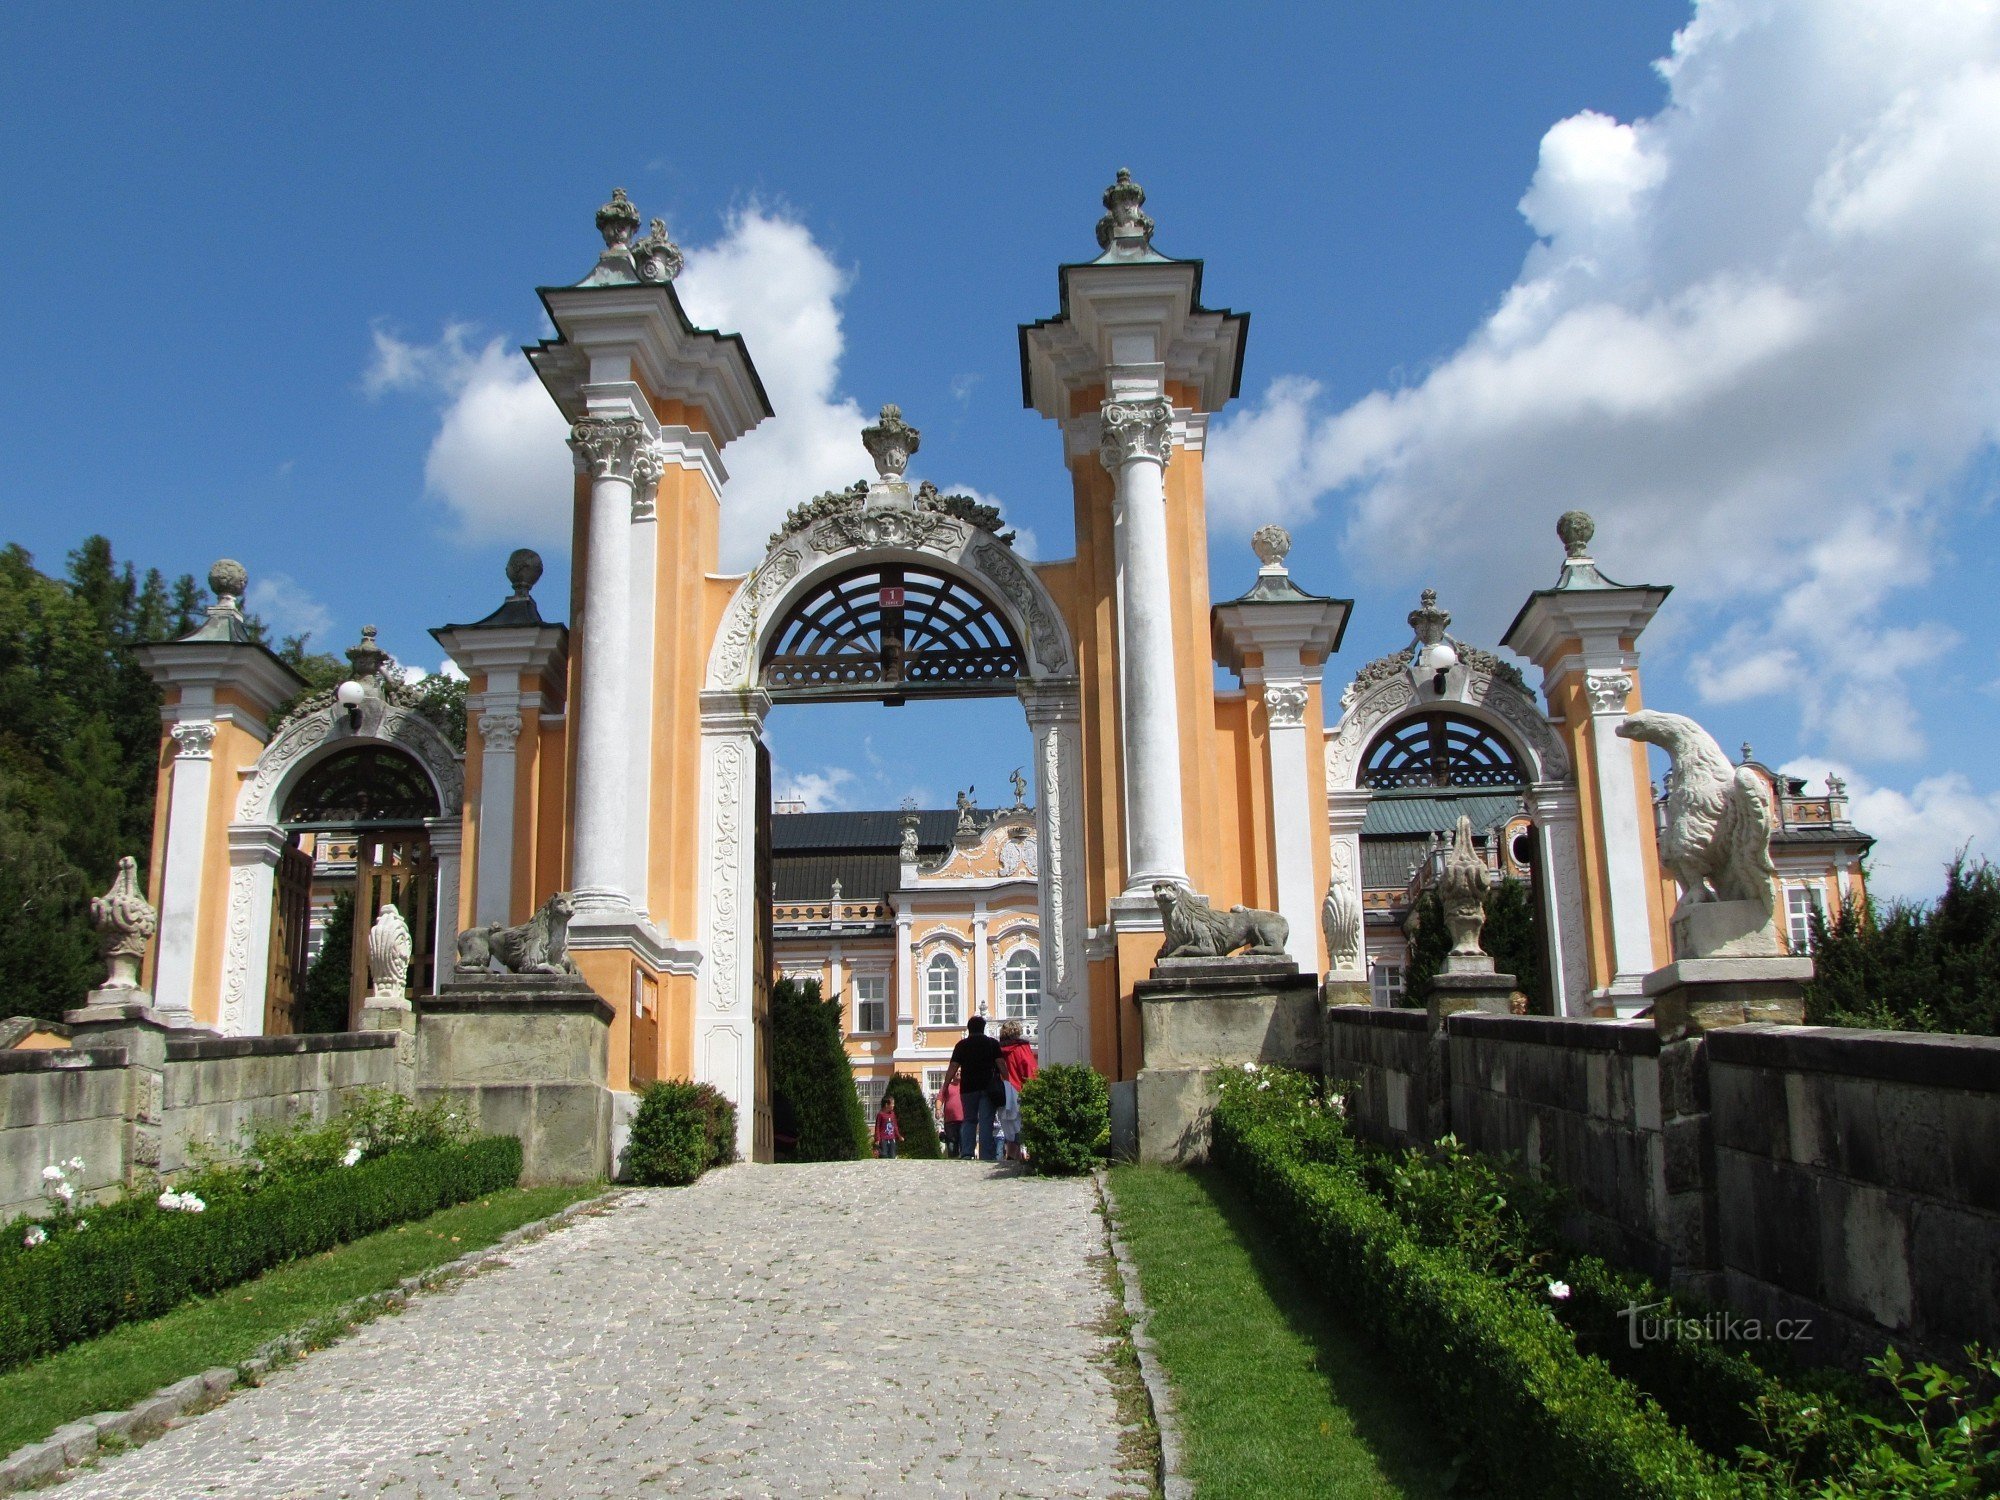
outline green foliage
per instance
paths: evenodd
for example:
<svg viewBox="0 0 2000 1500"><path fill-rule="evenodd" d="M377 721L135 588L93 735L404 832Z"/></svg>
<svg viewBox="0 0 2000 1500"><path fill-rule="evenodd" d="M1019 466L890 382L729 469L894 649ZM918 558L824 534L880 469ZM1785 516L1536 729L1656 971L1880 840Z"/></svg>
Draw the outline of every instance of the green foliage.
<svg viewBox="0 0 2000 1500"><path fill-rule="evenodd" d="M1510 878L1488 888L1484 898L1486 922L1481 934L1481 947L1494 958L1498 971L1515 974L1516 988L1528 997L1531 1013L1550 1013L1541 959L1542 943L1530 890L1523 882ZM1410 933L1410 961L1402 1004L1417 1007L1427 1005L1435 976L1442 972L1452 941L1438 888L1429 886L1420 893L1405 928Z"/></svg>
<svg viewBox="0 0 2000 1500"><path fill-rule="evenodd" d="M89 1231L66 1234L0 1261L0 1368L10 1368L128 1321L156 1316L192 1298L212 1294L284 1262L320 1252L382 1228L516 1183L521 1169L521 1143L512 1136L493 1136L443 1148L394 1150L350 1168L270 1181L259 1190L228 1195L200 1212L176 1212L131 1199L119 1216L92 1214Z"/></svg>
<svg viewBox="0 0 2000 1500"><path fill-rule="evenodd" d="M1421 890L1404 927L1409 936L1410 959L1401 1005L1408 1007L1422 1007L1428 1004L1434 979L1442 970L1452 942L1444 916L1442 897L1434 885Z"/></svg>
<svg viewBox="0 0 2000 1500"><path fill-rule="evenodd" d="M309 965L294 1014L294 1030L300 1033L318 1033L346 1031L350 1015L355 902L352 888L336 891L323 932L320 949Z"/></svg>
<svg viewBox="0 0 2000 1500"><path fill-rule="evenodd" d="M690 1184L710 1167L735 1160L736 1113L734 1104L711 1085L670 1079L653 1083L643 1089L623 1165L626 1179L647 1186Z"/></svg>
<svg viewBox="0 0 2000 1500"><path fill-rule="evenodd" d="M1109 1151L1109 1102L1105 1079L1092 1068L1079 1064L1052 1064L1043 1068L1020 1089L1021 1140L1034 1170L1041 1175L1079 1175L1093 1170Z"/></svg>
<svg viewBox="0 0 2000 1500"><path fill-rule="evenodd" d="M1814 917L1815 974L1806 991L1807 1021L1818 1024L2000 1036L2000 873L1987 860L1971 860L1962 851L1947 869L1945 891L1930 908L1900 901L1879 909L1872 901L1845 904L1830 921Z"/></svg>
<svg viewBox="0 0 2000 1500"><path fill-rule="evenodd" d="M1931 1362L1908 1368L1893 1348L1871 1363L1871 1371L1890 1386L1900 1411L1890 1417L1864 1417L1874 1439L1847 1474L1824 1483L1814 1494L1829 1499L1868 1495L1982 1497L2000 1494L2000 1353L1969 1345L1965 1351L1968 1372L1953 1371Z"/></svg>
<svg viewBox="0 0 2000 1500"><path fill-rule="evenodd" d="M1555 1190L1516 1175L1492 1159L1466 1149L1454 1136L1446 1135L1430 1151L1375 1155L1364 1176L1424 1244L1455 1247L1477 1268L1512 1286L1539 1289L1546 1284L1548 1268L1554 1260L1562 1195Z"/></svg>
<svg viewBox="0 0 2000 1500"><path fill-rule="evenodd" d="M870 1156L870 1134L843 1043L841 998L821 1000L818 980L781 980L772 990L769 1027L771 1039L770 1082L775 1107L795 1125L796 1139L789 1156L796 1161L855 1160Z"/></svg>
<svg viewBox="0 0 2000 1500"><path fill-rule="evenodd" d="M915 1159L940 1159L943 1154L941 1139L933 1113L919 1081L910 1075L897 1074L890 1080L885 1097L893 1107L900 1135L898 1150L900 1156Z"/></svg>
<svg viewBox="0 0 2000 1500"><path fill-rule="evenodd" d="M1594 1497L1724 1496L1741 1489L1652 1403L1597 1360L1582 1354L1542 1297L1484 1274L1456 1245L1429 1246L1367 1186L1355 1160L1337 1149L1321 1161L1301 1156L1278 1111L1238 1084L1222 1097L1214 1118L1214 1159L1251 1197L1325 1289L1376 1336L1427 1396L1448 1437L1482 1458L1490 1479L1507 1494Z"/></svg>

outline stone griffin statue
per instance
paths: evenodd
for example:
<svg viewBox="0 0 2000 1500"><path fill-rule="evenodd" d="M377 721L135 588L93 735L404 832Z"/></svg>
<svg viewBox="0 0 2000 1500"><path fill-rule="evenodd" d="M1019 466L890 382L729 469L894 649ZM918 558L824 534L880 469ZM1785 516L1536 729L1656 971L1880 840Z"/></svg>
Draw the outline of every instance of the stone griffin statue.
<svg viewBox="0 0 2000 1500"><path fill-rule="evenodd" d="M135 857L125 856L118 861L117 872L110 889L102 896L91 898L89 918L102 935L109 972L102 989L136 990L148 943L157 931L157 912L139 891Z"/></svg>
<svg viewBox="0 0 2000 1500"><path fill-rule="evenodd" d="M1661 862L1684 889L1675 916L1700 902L1755 902L1767 916L1772 912L1774 867L1768 850L1774 819L1766 788L1755 770L1731 765L1715 740L1694 721L1683 716L1647 710L1626 716L1615 732L1621 737L1661 746L1673 757L1667 781L1666 817L1659 844Z"/></svg>
<svg viewBox="0 0 2000 1500"><path fill-rule="evenodd" d="M377 920L370 930L368 940L369 964L373 1001L399 1002L406 999L408 969L413 949L411 932L399 909L392 903L385 902L381 907Z"/></svg>
<svg viewBox="0 0 2000 1500"><path fill-rule="evenodd" d="M1359 968L1362 937L1362 910L1353 888L1339 878L1330 884L1322 906L1321 917L1330 966L1335 971L1351 971Z"/></svg>
<svg viewBox="0 0 2000 1500"><path fill-rule="evenodd" d="M1225 913L1213 911L1208 899L1172 881L1156 881L1152 890L1163 920L1166 939L1157 958L1209 957L1220 958L1245 948L1251 955L1285 957L1290 925L1281 914L1237 905Z"/></svg>
<svg viewBox="0 0 2000 1500"><path fill-rule="evenodd" d="M573 898L568 892L557 892L526 922L512 927L497 923L465 930L458 936L456 970L461 973L489 972L495 963L505 972L517 974L578 974L578 969L567 953L567 927L574 910Z"/></svg>
<svg viewBox="0 0 2000 1500"><path fill-rule="evenodd" d="M1470 819L1462 814L1458 819L1452 844L1444 863L1440 881L1440 892L1446 924L1453 938L1452 955L1484 957L1479 941L1485 919L1484 898L1489 884L1487 867L1475 848Z"/></svg>

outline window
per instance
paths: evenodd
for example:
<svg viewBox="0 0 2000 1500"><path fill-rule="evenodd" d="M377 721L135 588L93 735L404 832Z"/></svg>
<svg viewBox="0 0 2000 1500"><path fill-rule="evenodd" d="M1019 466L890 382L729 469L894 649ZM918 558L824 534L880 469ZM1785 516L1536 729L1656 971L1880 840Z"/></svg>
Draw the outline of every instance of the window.
<svg viewBox="0 0 2000 1500"><path fill-rule="evenodd" d="M928 1027L955 1027L960 1025L960 975L957 965L949 955L940 952L929 961L925 974L926 1013L925 1022Z"/></svg>
<svg viewBox="0 0 2000 1500"><path fill-rule="evenodd" d="M934 1115L941 1115L941 1093L948 1069L941 1067L924 1069L923 1086Z"/></svg>
<svg viewBox="0 0 2000 1500"><path fill-rule="evenodd" d="M1371 966L1371 989L1373 1003L1379 1007L1392 1007L1401 1003L1405 988L1405 967L1401 964L1378 961Z"/></svg>
<svg viewBox="0 0 2000 1500"><path fill-rule="evenodd" d="M1030 1020L1039 1017L1040 979L1039 961L1035 954L1022 949L1008 959L1002 971L1000 1015L1003 1020Z"/></svg>
<svg viewBox="0 0 2000 1500"><path fill-rule="evenodd" d="M888 1080L881 1078L873 1079L856 1079L856 1087L862 1103L865 1117L870 1123L872 1129L873 1118L880 1108L888 1086Z"/></svg>
<svg viewBox="0 0 2000 1500"><path fill-rule="evenodd" d="M879 1033L889 1030L886 975L856 975L855 980L855 1031L862 1033Z"/></svg>
<svg viewBox="0 0 2000 1500"><path fill-rule="evenodd" d="M1526 785L1527 776L1506 743L1482 725L1440 712L1412 714L1385 729L1370 747L1360 776L1361 784L1374 790L1513 787Z"/></svg>
<svg viewBox="0 0 2000 1500"><path fill-rule="evenodd" d="M1823 913L1819 889L1807 886L1793 886L1786 891L1787 936L1790 949L1794 954L1805 954L1811 952L1812 937L1811 920L1814 913Z"/></svg>

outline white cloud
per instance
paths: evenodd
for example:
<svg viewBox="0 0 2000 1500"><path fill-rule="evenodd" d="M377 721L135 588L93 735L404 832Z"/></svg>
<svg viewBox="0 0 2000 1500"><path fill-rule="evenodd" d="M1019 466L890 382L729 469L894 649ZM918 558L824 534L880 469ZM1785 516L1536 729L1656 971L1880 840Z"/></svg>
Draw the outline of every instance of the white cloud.
<svg viewBox="0 0 2000 1500"><path fill-rule="evenodd" d="M838 767L826 767L822 771L778 772L774 780L773 802L799 801L804 803L807 811L814 812L845 810L851 806L850 795L845 789L856 779L851 771Z"/></svg>
<svg viewBox="0 0 2000 1500"><path fill-rule="evenodd" d="M328 608L289 575L275 572L256 575L251 582L244 600L249 611L261 617L270 628L274 637L307 636L312 638L312 645L319 649L331 649L327 638L333 627L333 618Z"/></svg>
<svg viewBox="0 0 2000 1500"><path fill-rule="evenodd" d="M1210 434L1212 519L1234 530L1335 505L1354 566L1439 585L1468 628L1495 630L1518 596L1495 580L1545 580L1554 572L1553 518L1574 505L1598 517L1597 554L1612 575L1674 582L1706 633L1693 678L1708 702L1791 694L1809 735L1849 760L1913 759L1925 746L1910 670L1954 639L1941 625L1913 619L1965 472L1995 441L2000 379L2000 14L1992 5L1911 5L1899 0L1701 0L1661 69L1670 97L1659 114L1625 123L1588 110L1551 127L1520 209L1540 238L1491 316L1419 382L1328 411L1313 380L1285 376Z"/></svg>
<svg viewBox="0 0 2000 1500"><path fill-rule="evenodd" d="M1943 890L1945 866L1968 844L1974 856L2000 856L2000 792L1978 792L1963 775L1953 772L1921 779L1907 790L1873 784L1865 775L1833 761L1805 758L1785 763L1782 772L1823 783L1828 772L1843 776L1848 784L1851 820L1878 840L1869 860L1870 891L1879 899L1933 900Z"/></svg>

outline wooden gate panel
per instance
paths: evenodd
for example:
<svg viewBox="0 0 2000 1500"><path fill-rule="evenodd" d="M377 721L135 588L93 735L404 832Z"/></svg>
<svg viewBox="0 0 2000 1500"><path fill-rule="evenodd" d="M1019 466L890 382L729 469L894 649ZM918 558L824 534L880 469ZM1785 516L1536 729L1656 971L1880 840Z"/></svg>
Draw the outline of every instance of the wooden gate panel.
<svg viewBox="0 0 2000 1500"><path fill-rule="evenodd" d="M275 873L270 963L266 989L266 1011L263 1028L266 1035L291 1035L296 1029L295 1008L303 992L308 963L314 857L293 843L283 848Z"/></svg>

